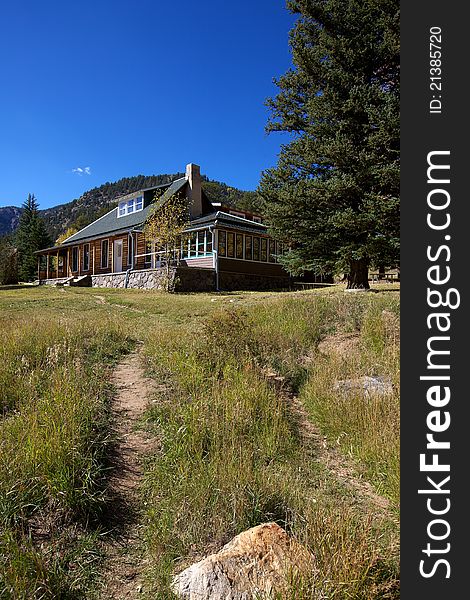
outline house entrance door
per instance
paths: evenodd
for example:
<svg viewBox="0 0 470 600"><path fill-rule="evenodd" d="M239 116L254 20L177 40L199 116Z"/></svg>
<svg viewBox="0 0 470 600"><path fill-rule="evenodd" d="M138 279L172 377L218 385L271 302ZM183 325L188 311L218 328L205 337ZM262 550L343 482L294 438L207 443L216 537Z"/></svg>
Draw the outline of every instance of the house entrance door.
<svg viewBox="0 0 470 600"><path fill-rule="evenodd" d="M123 244L123 240L115 240L114 243L114 260L113 271L116 272L121 272L122 270L122 266Z"/></svg>

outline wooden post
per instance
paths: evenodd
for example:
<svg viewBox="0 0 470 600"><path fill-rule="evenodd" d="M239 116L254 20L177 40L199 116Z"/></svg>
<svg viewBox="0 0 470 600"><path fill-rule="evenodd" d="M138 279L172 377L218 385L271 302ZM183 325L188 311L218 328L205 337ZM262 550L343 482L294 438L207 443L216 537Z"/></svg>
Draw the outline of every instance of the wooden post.
<svg viewBox="0 0 470 600"><path fill-rule="evenodd" d="M111 247L111 272L113 272L114 266L114 239L112 238L110 239Z"/></svg>
<svg viewBox="0 0 470 600"><path fill-rule="evenodd" d="M59 251L57 251L57 257L56 261L57 259L56 270L56 277L59 278Z"/></svg>
<svg viewBox="0 0 470 600"><path fill-rule="evenodd" d="M92 252L92 274L95 275L95 244L93 241Z"/></svg>
<svg viewBox="0 0 470 600"><path fill-rule="evenodd" d="M78 251L77 249L78 257L78 276L80 276L80 271L81 263L80 259L81 255L80 246L78 246Z"/></svg>
<svg viewBox="0 0 470 600"><path fill-rule="evenodd" d="M38 283L40 283L40 259L41 259L40 255L38 255Z"/></svg>
<svg viewBox="0 0 470 600"><path fill-rule="evenodd" d="M212 241L213 263L213 267L217 272L218 251L218 231L214 229L212 232Z"/></svg>
<svg viewBox="0 0 470 600"><path fill-rule="evenodd" d="M49 255L48 253L46 256L46 279L49 279L49 264L50 260Z"/></svg>

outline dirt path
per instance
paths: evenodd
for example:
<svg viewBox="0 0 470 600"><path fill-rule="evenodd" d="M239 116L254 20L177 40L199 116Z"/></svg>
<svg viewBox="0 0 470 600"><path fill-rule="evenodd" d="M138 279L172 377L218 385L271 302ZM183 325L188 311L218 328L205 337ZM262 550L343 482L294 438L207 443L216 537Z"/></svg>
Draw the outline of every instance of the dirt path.
<svg viewBox="0 0 470 600"><path fill-rule="evenodd" d="M359 476L355 467L352 462L335 448L329 445L326 438L319 429L310 419L308 413L300 399L285 386L285 378L270 370L266 370L265 375L269 380L273 381L279 393L290 406L291 413L294 417L304 446L311 449L316 459L327 468L329 472L354 493L357 502L363 509L364 514L374 514L378 517L386 516L395 519L391 512L390 501L376 492L371 484Z"/></svg>
<svg viewBox="0 0 470 600"><path fill-rule="evenodd" d="M110 503L108 520L110 532L105 543L106 568L103 585L102 598L108 600L120 600L137 598L143 590L142 574L145 563L142 555L139 489L143 473L142 460L148 452L155 447L155 439L136 427L146 408L154 387L153 381L146 377L141 365L140 348L119 363L113 371L112 382L116 389L116 395L113 402L113 420L117 441L112 459L112 469L109 481Z"/></svg>
<svg viewBox="0 0 470 600"><path fill-rule="evenodd" d="M109 306L115 307L127 310L128 311L139 313L144 313L145 311L136 308L131 306L126 305L113 302L111 303L106 300L105 296L99 295L93 295L93 298L95 298L97 304L103 305L106 304Z"/></svg>
<svg viewBox="0 0 470 600"><path fill-rule="evenodd" d="M313 447L318 461L324 465L330 473L354 492L358 503L364 506L365 512L370 512L371 507L375 513L388 513L390 509L390 501L376 492L371 484L358 476L357 472L350 460L333 447L328 444L326 438L310 420L307 412L299 398L294 395L289 395L287 399L290 403L292 412L297 419L300 433L305 445Z"/></svg>

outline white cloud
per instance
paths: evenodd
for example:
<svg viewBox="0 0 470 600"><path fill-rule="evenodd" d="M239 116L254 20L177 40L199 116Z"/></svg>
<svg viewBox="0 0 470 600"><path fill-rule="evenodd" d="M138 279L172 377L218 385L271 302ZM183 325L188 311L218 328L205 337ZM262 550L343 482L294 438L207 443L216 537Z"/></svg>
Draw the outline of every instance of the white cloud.
<svg viewBox="0 0 470 600"><path fill-rule="evenodd" d="M73 173L77 174L81 176L85 174L86 175L91 175L91 169L88 165L87 167L79 167L72 169L72 173Z"/></svg>

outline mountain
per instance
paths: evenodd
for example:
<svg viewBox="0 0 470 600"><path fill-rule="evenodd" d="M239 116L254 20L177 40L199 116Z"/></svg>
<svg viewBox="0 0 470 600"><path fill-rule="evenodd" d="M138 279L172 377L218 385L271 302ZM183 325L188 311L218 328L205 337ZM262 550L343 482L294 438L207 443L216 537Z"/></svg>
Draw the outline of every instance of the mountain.
<svg viewBox="0 0 470 600"><path fill-rule="evenodd" d="M124 195L141 189L166 184L185 175L182 173L154 175L147 176L141 175L123 178L113 183L108 182L98 187L85 192L81 197L70 202L39 211L45 221L47 229L54 240L71 226L79 230L116 206L116 199ZM203 175L203 188L208 196L212 201L233 207L257 212L257 196L255 192L249 191L244 191L231 187L224 183L210 180ZM15 231L22 209L15 207L0 208L0 236Z"/></svg>
<svg viewBox="0 0 470 600"><path fill-rule="evenodd" d="M229 186L226 184L221 182L209 180L203 181L202 186L208 197L215 202L220 202L224 205L242 210L246 210L255 213L261 213L260 199L255 191L245 191Z"/></svg>
<svg viewBox="0 0 470 600"><path fill-rule="evenodd" d="M17 227L21 213L21 209L13 206L8 206L0 208L0 236L10 233Z"/></svg>
<svg viewBox="0 0 470 600"><path fill-rule="evenodd" d="M79 230L116 206L116 198L141 189L166 184L184 175L183 173L172 174L168 174L147 176L141 175L123 178L113 183L107 182L84 193L81 197L70 202L40 211L46 223L47 228L54 240L71 226Z"/></svg>

